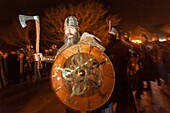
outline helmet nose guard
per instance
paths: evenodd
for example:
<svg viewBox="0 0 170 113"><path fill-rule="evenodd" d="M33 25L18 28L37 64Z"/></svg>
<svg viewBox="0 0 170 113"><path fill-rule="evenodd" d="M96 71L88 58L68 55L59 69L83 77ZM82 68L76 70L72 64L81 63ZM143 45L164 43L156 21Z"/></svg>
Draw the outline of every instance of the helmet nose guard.
<svg viewBox="0 0 170 113"><path fill-rule="evenodd" d="M77 30L78 26L78 22L76 17L74 16L70 16L66 18L64 24L64 28L69 27L67 26L72 26L76 28Z"/></svg>

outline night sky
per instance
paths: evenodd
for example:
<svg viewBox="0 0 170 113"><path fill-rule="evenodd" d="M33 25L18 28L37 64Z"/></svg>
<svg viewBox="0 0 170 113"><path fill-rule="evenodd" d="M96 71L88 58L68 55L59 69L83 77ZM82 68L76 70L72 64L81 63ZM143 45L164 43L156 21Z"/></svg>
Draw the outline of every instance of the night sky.
<svg viewBox="0 0 170 113"><path fill-rule="evenodd" d="M106 5L107 9L108 7L112 13L120 15L122 18L122 26L126 27L129 26L133 26L142 24L147 25L159 25L167 23L170 23L170 0L96 0ZM82 1L80 0L32 0L0 0L0 16L1 28L3 25L3 27L9 24L12 20L17 19L18 15L19 14L23 14L29 12L32 14L36 14L41 15L43 11L47 8L57 5L61 5L61 2L67 5L71 3L76 1L78 3Z"/></svg>

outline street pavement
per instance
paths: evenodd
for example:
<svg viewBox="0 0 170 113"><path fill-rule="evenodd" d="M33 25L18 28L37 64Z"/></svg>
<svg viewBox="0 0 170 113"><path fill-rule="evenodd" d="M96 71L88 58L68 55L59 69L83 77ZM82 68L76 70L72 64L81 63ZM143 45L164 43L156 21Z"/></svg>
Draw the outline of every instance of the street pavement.
<svg viewBox="0 0 170 113"><path fill-rule="evenodd" d="M44 78L40 80L33 82L25 82L17 84L9 85L6 86L0 89L0 113L65 113L66 111L65 107L56 96L53 91L51 86L51 82L49 78ZM139 113L170 113L170 84L165 84L163 80L161 86L158 86L156 82L151 82L152 90L153 91L144 91L144 92L141 98L136 100L136 104L138 108Z"/></svg>
<svg viewBox="0 0 170 113"><path fill-rule="evenodd" d="M151 91L145 90L142 95L141 98L142 99L136 99L136 103L138 108L139 113L170 113L170 85L169 83L165 83L162 79L161 83L162 83L160 87L159 85L158 87L157 82L153 82L152 80L151 85L152 89Z"/></svg>

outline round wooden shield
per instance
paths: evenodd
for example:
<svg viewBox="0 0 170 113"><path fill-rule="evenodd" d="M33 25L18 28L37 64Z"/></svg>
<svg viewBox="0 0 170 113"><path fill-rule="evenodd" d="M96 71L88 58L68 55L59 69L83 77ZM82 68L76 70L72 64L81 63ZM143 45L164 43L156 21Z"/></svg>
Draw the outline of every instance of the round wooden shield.
<svg viewBox="0 0 170 113"><path fill-rule="evenodd" d="M60 54L59 54L54 63L52 67L51 74L51 79L52 87L54 90L58 98L68 107L72 109L85 112L94 110L102 106L107 102L111 95L113 91L115 83L115 72L111 62L107 55L101 50L99 48L88 45L82 44L78 44L67 48Z"/></svg>

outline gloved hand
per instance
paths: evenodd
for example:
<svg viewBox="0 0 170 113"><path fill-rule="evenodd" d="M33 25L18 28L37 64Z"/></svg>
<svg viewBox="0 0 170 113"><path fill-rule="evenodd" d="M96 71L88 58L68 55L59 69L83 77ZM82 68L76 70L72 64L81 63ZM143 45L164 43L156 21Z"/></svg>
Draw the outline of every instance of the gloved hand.
<svg viewBox="0 0 170 113"><path fill-rule="evenodd" d="M34 56L34 61L40 61L38 60L42 61L43 59L43 54L41 53L35 53Z"/></svg>

